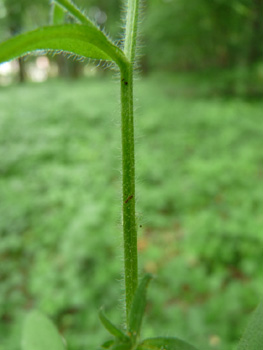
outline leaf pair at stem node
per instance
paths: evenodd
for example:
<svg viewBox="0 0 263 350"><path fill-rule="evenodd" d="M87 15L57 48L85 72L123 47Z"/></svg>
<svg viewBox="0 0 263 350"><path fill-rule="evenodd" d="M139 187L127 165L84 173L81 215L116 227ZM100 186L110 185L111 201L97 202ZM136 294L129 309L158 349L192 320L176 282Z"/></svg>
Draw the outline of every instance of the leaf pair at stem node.
<svg viewBox="0 0 263 350"><path fill-rule="evenodd" d="M102 310L101 309L99 314L101 321L105 327L115 338L108 341L102 345L102 348L113 350L197 350L193 346L177 338L167 337L161 337L151 338L140 341L140 335L142 323L146 305L147 288L153 276L147 273L142 279L135 293L130 312L127 333L126 333L119 328L115 326L112 322L107 319Z"/></svg>

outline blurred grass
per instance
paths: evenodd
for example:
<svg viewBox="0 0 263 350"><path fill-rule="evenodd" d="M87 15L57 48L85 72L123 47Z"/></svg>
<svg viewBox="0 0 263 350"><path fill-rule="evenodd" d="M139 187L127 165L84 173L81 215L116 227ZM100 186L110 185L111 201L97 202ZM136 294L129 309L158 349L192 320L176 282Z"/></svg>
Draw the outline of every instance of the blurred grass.
<svg viewBox="0 0 263 350"><path fill-rule="evenodd" d="M231 350L236 343L247 320L247 316L258 302L262 292L263 202L263 143L262 100L252 102L236 98L209 97L196 93L198 78L189 90L189 77L154 76L136 82L136 95L139 100L136 121L137 191L140 259L141 270L155 273L158 277L149 290L149 300L144 336L163 335L177 335L199 345L200 349ZM118 97L119 85L106 77L75 82L53 81L38 85L30 84L0 88L0 233L1 237L0 254L0 340L0 349L18 350L20 327L25 311L36 306L53 317L68 340L70 349L92 349L102 342L106 335L99 323L96 310L104 304L114 320L121 322L122 270L120 203L120 127Z"/></svg>

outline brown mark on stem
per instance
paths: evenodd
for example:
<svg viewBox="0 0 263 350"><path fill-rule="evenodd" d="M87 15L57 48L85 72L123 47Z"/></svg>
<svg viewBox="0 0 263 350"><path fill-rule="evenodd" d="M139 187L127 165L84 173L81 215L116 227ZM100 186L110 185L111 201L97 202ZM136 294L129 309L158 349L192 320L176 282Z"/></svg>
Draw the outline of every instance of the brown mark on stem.
<svg viewBox="0 0 263 350"><path fill-rule="evenodd" d="M129 200L130 200L135 196L132 195L130 196L126 199L124 203L127 204Z"/></svg>
<svg viewBox="0 0 263 350"><path fill-rule="evenodd" d="M127 86L128 84L127 80L126 82L124 78L123 77L122 82L123 82L125 83L123 84Z"/></svg>

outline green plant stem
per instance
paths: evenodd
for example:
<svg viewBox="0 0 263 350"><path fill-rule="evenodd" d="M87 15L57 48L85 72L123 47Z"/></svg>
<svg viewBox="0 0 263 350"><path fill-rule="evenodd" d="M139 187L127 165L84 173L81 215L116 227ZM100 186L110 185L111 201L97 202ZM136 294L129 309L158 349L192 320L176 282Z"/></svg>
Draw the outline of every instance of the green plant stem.
<svg viewBox="0 0 263 350"><path fill-rule="evenodd" d="M52 0L55 2L60 5L60 6L66 10L76 18L82 23L91 27L96 28L97 28L96 25L79 10L78 9L75 4L72 3L71 0Z"/></svg>
<svg viewBox="0 0 263 350"><path fill-rule="evenodd" d="M133 108L133 66L131 63L127 63L121 70L121 101L122 123L121 127L122 131L122 181L123 199L122 203L123 207L123 224L124 246L125 291L126 295L126 316L128 322L132 301L137 287L138 279L137 245L137 232L135 214L135 170L134 147L134 131Z"/></svg>
<svg viewBox="0 0 263 350"><path fill-rule="evenodd" d="M135 56L136 52L136 44L138 27L139 11L139 6L140 0L128 0L126 22L125 42L124 45L124 52L126 56L130 62L134 63Z"/></svg>
<svg viewBox="0 0 263 350"><path fill-rule="evenodd" d="M137 233L135 213L135 168L134 145L134 129L133 106L133 76L137 34L138 18L139 4L139 0L127 0L126 32L125 33L124 53L127 59L127 63L120 67L121 71L121 99L122 121L122 160L123 212L123 226L124 248L124 271L125 277L126 311L127 327L129 323L129 316L132 302L138 283L138 269L137 246Z"/></svg>

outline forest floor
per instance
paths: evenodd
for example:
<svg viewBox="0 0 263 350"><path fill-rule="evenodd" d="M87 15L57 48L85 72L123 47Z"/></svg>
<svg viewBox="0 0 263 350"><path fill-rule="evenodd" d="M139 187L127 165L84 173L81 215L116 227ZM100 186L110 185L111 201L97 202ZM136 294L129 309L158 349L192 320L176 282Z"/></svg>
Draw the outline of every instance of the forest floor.
<svg viewBox="0 0 263 350"><path fill-rule="evenodd" d="M140 270L154 273L157 277L149 289L149 301L144 328L144 336L164 335L179 336L206 350L231 350L237 342L250 314L262 294L263 214L263 120L262 116L263 100L254 101L231 97L223 97L207 88L197 88L191 79L159 75L136 80L136 150L138 237ZM20 325L26 311L34 307L39 308L54 318L69 343L71 350L94 349L107 337L97 318L97 309L104 304L112 318L121 322L122 272L120 197L120 127L119 84L108 77L69 81L55 80L40 84L28 84L0 88L0 278L0 350L19 350Z"/></svg>

